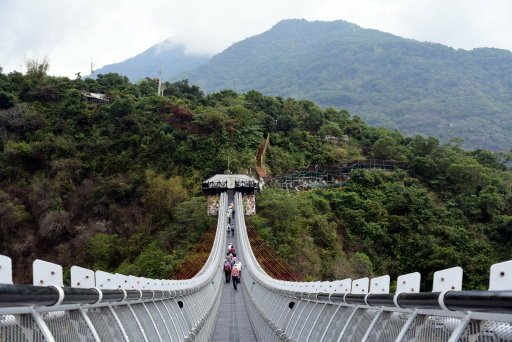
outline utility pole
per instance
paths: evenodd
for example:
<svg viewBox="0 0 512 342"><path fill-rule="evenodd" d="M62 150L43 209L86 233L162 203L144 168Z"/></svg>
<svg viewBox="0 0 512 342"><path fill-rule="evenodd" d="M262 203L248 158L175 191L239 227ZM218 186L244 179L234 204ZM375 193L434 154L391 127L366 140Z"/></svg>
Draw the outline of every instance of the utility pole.
<svg viewBox="0 0 512 342"><path fill-rule="evenodd" d="M91 57L90 68L91 77L93 75L94 71L94 65Z"/></svg>
<svg viewBox="0 0 512 342"><path fill-rule="evenodd" d="M163 96L163 92L161 78L161 72L162 74L161 67L158 72L158 94L156 95L161 96Z"/></svg>

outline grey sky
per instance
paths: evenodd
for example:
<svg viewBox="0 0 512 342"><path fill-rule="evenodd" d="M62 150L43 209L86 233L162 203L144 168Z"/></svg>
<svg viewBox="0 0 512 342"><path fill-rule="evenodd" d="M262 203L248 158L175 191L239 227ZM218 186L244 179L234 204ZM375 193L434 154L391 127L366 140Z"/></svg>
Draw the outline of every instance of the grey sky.
<svg viewBox="0 0 512 342"><path fill-rule="evenodd" d="M423 41L437 42L457 48L494 47L512 50L512 0L262 0L253 1L243 0L63 0L1 0L0 5L0 65L5 71L22 70L26 58L48 56L50 61L50 74L72 76L77 72L88 73L91 57L96 67L126 59L167 38L184 43L190 51L212 54L219 52L235 42L267 30L280 20L290 18L304 18L310 20L330 20L343 19L367 28L372 28Z"/></svg>

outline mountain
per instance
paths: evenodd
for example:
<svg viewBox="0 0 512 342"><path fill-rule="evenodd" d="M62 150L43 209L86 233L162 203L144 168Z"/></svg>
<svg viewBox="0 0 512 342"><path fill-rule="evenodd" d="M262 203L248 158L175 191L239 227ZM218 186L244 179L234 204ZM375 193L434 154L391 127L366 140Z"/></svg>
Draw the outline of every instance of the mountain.
<svg viewBox="0 0 512 342"><path fill-rule="evenodd" d="M512 147L512 87L512 55L511 51L488 48L480 48L469 51L451 48L443 45L406 39L376 30L366 29L341 20L329 22L298 20L283 20L268 31L235 44L213 58L207 63L180 76L210 92L225 89L232 89L243 92L253 89L269 94L313 100L323 106L332 106L346 109L366 119L369 123L398 129L407 134L422 134L435 136L445 141L460 137L464 138L464 146L469 148L508 149Z"/></svg>
<svg viewBox="0 0 512 342"><path fill-rule="evenodd" d="M170 40L166 40L153 46L141 53L124 61L118 63L110 64L96 70L94 74L118 73L127 76L133 83L146 77L157 77L159 68L161 68L163 79L171 78L186 71L191 70L202 64L206 63L211 56L198 54L188 53L183 44L175 43Z"/></svg>

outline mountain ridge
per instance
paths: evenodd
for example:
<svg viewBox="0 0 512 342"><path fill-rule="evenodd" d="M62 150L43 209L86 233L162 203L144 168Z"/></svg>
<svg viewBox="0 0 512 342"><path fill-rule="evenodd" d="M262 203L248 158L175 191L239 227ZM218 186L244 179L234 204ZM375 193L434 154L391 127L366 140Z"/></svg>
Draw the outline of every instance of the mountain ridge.
<svg viewBox="0 0 512 342"><path fill-rule="evenodd" d="M366 29L342 20L328 22L320 21L311 22L301 19L292 19L279 22L267 31L234 44L204 64L175 78L186 78L208 92L230 89L241 92L255 89L264 93L312 100L325 107L333 106L346 109L361 116L372 124L400 129L407 134L421 134L438 136L442 141L463 137L466 142L465 146L471 148L509 149L512 145L512 140L506 132L512 130L512 64L512 52L495 48L457 49L437 43L417 41L372 29ZM479 137L473 133L482 128L482 133Z"/></svg>

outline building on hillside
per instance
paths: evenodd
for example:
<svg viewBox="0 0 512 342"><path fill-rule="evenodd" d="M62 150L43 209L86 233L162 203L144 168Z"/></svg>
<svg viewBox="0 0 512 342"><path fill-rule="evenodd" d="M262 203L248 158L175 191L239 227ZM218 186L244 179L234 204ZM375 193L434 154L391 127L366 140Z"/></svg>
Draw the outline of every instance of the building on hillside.
<svg viewBox="0 0 512 342"><path fill-rule="evenodd" d="M111 102L106 94L99 93L83 92L82 92L82 94L86 97L89 104L105 104Z"/></svg>

